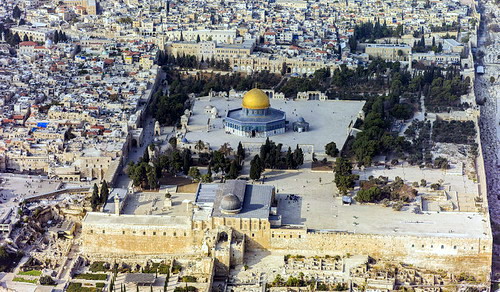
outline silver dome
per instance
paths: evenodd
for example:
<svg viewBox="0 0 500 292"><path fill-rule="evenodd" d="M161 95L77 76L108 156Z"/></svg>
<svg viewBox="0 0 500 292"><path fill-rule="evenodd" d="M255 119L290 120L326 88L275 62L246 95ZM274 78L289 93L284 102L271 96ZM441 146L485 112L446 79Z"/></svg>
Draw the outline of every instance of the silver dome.
<svg viewBox="0 0 500 292"><path fill-rule="evenodd" d="M229 193L222 198L220 204L220 208L222 213L233 214L238 214L241 209L241 202L239 198L235 195L231 193Z"/></svg>

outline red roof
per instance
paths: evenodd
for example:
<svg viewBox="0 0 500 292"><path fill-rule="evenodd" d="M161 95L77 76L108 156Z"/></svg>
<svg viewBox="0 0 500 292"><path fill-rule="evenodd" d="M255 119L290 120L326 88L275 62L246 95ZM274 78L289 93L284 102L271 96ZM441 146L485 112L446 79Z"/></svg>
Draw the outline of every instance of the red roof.
<svg viewBox="0 0 500 292"><path fill-rule="evenodd" d="M26 42L22 42L18 45L21 46L37 46L37 43L30 41L24 41Z"/></svg>

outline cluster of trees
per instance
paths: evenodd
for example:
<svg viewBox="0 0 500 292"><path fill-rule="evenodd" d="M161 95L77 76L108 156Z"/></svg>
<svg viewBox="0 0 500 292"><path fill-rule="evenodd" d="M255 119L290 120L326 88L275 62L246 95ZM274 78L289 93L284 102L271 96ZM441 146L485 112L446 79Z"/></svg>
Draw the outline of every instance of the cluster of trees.
<svg viewBox="0 0 500 292"><path fill-rule="evenodd" d="M357 123L362 130L349 144L350 148L350 154L354 155L359 165L370 166L374 156L380 154L388 154L393 153L404 159L404 154L409 153L409 163L432 163L432 157L430 153L430 125L416 124L413 128L409 129L410 139L406 140L402 137L394 136L390 133L390 127L395 119L410 119L413 115L414 110L417 106L420 95L424 95L427 110L432 111L449 109L455 107L462 108L467 105L460 105L460 96L468 92L469 84L468 78L461 80L457 71L452 68L445 71L435 67L430 67L412 76L406 71L401 71L399 67L395 66L389 70L388 79L390 85L388 94L383 96L374 96L368 98L364 108L366 115L364 122ZM400 102L403 97L405 102ZM470 135L476 134L470 131Z"/></svg>
<svg viewBox="0 0 500 292"><path fill-rule="evenodd" d="M312 76L294 77L290 78L275 89L282 92L288 97L292 98L296 96L297 92L312 90L318 90L326 92L330 99L366 99L366 94L378 94L384 92L387 88L388 81L387 70L396 71L400 70L400 62L387 62L379 58L377 58L370 63L367 67L359 66L355 69L349 69L344 63L332 72L328 69L318 69Z"/></svg>
<svg viewBox="0 0 500 292"><path fill-rule="evenodd" d="M475 126L473 121L455 121L457 120L449 121L437 120L433 123L432 132L433 141L446 143L465 144L473 144L475 140L476 135L476 131Z"/></svg>
<svg viewBox="0 0 500 292"><path fill-rule="evenodd" d="M427 164L432 163L432 159L431 148L432 144L431 137L431 125L430 121L425 122L423 121L413 121L410 125L405 132L406 141L409 143L408 147L405 149L408 153L407 161L412 165L425 163Z"/></svg>
<svg viewBox="0 0 500 292"><path fill-rule="evenodd" d="M260 151L260 156L263 168L278 169L295 169L302 165L304 161L304 155L302 149L297 146L293 152L289 146L287 152L282 152L282 143L277 144L268 138L267 138L265 143L261 146Z"/></svg>
<svg viewBox="0 0 500 292"><path fill-rule="evenodd" d="M185 55L185 54L177 56L170 55L164 51L159 51L157 57L157 64L161 66L167 65L176 66L187 69L194 69L211 68L220 70L225 71L229 71L231 68L230 63L228 59L222 60L216 60L214 57L205 59L203 57L199 60L193 55Z"/></svg>
<svg viewBox="0 0 500 292"><path fill-rule="evenodd" d="M175 124L180 118L183 114L186 107L186 103L188 100L188 95L184 93L177 93L169 95L164 95L160 92L156 92L154 99L154 103L151 107L152 114L155 118L160 124L170 126Z"/></svg>
<svg viewBox="0 0 500 292"><path fill-rule="evenodd" d="M298 277L290 276L286 280L279 274L277 275L271 284L272 287L305 287L313 283L314 279L308 280L304 279L304 275L301 271L301 273L299 273Z"/></svg>
<svg viewBox="0 0 500 292"><path fill-rule="evenodd" d="M370 22L366 22L361 24L357 24L354 28L354 40L362 42L375 42L373 41L380 38L391 37L401 37L404 32L403 26L399 25L395 28L389 27L385 21L382 25L379 19L374 23Z"/></svg>
<svg viewBox="0 0 500 292"><path fill-rule="evenodd" d="M431 25L430 28L432 32L443 32L450 31L454 32L458 31L460 26L458 22L455 21L451 23L453 24L448 24L445 22L443 22L441 26L437 26ZM450 37L446 37L444 38L448 38ZM474 23L475 25L475 22Z"/></svg>
<svg viewBox="0 0 500 292"><path fill-rule="evenodd" d="M269 73L269 71L261 71L250 75L244 76L240 73L227 74L225 75L217 74L203 75L199 74L195 77L182 75L180 73L168 70L167 79L170 85L170 93L182 93L186 94L193 93L207 96L210 91L224 91L228 92L232 89L239 91L249 90L256 87L259 88L272 88L280 82L281 78L276 74Z"/></svg>
<svg viewBox="0 0 500 292"><path fill-rule="evenodd" d="M276 74L272 74L267 71L262 71L245 77L238 73L225 75L213 74L206 76L200 74L195 77L191 76L185 78L186 76L171 70L167 70L167 80L169 83L169 89L170 95L164 95L160 92L155 93L154 102L150 108L154 117L161 125L174 125L182 115L187 105L188 95L192 93L199 95L208 95L210 91L224 91L229 92L232 88L239 91L248 90L256 87L269 88L279 83L280 78Z"/></svg>
<svg viewBox="0 0 500 292"><path fill-rule="evenodd" d="M447 169L450 167L447 159L443 157L437 157L434 161L434 168Z"/></svg>
<svg viewBox="0 0 500 292"><path fill-rule="evenodd" d="M5 39L5 40L10 46L14 47L16 46L22 41L18 33L16 33L12 34L11 30L7 28L1 23L0 24L0 36L3 32Z"/></svg>
<svg viewBox="0 0 500 292"><path fill-rule="evenodd" d="M337 157L334 167L335 176L334 181L339 191L342 195L346 195L349 190L353 188L358 177L357 175L352 174L352 165L348 159L341 157Z"/></svg>
<svg viewBox="0 0 500 292"><path fill-rule="evenodd" d="M219 173L227 179L236 179L239 175L245 155L245 151L240 142L235 156L231 156L232 149L226 144L222 145L220 149L209 153L199 153L198 163L204 164L208 164L207 173L202 175L197 167L193 166L194 162L191 151L188 148L181 151L175 148L175 143L171 143L174 149L165 152L157 157L150 158L146 150L143 157L137 163L130 163L127 169L127 173L133 181L134 186L139 186L145 189L156 189L158 186L158 181L165 172L175 175L182 171L186 175L190 176L194 181L211 182L213 173ZM194 146L198 150L204 149L205 145L201 140Z"/></svg>
<svg viewBox="0 0 500 292"><path fill-rule="evenodd" d="M100 191L99 190L97 184L94 184L91 199L91 204L92 210L96 210L98 206L106 203L108 199L109 195L109 188L107 182L104 180L102 183Z"/></svg>
<svg viewBox="0 0 500 292"><path fill-rule="evenodd" d="M267 138L265 144L261 145L260 151L260 155L255 155L250 164L250 179L255 180L260 179L261 175L265 168L278 169L295 169L301 165L302 165L304 161L304 157L302 149L297 146L293 153L290 146L286 152L282 152L282 144L276 144Z"/></svg>
<svg viewBox="0 0 500 292"><path fill-rule="evenodd" d="M66 33L60 30L58 31L56 30L53 37L53 42L56 44L60 42L65 42L69 39L68 38L66 34Z"/></svg>
<svg viewBox="0 0 500 292"><path fill-rule="evenodd" d="M424 52L433 51L437 53L442 52L443 48L441 43L440 43L436 45L435 37L432 38L432 42L431 45L426 45L425 38L423 34L422 35L419 41L415 41L413 46L412 49L413 52Z"/></svg>
<svg viewBox="0 0 500 292"><path fill-rule="evenodd" d="M367 67L359 66L355 69L349 69L344 63L340 67L333 71L330 81L330 92L328 93L330 98L349 99L366 99L366 94L377 94L384 92L387 88L388 85L387 70L396 71L400 70L400 62L387 62L379 58L377 58L370 63Z"/></svg>
<svg viewBox="0 0 500 292"><path fill-rule="evenodd" d="M470 81L469 76L462 80L458 70L451 70L446 73L448 74L443 74L441 70L431 70L426 71L423 76L423 93L425 96L425 104L428 111L435 112L442 112L452 109L464 110L463 109L469 106L465 104L461 104L460 100L460 96L468 93Z"/></svg>
<svg viewBox="0 0 500 292"><path fill-rule="evenodd" d="M203 182L212 182L212 169L216 173L220 173L227 179L236 179L239 175L242 168L242 164L245 157L245 151L242 146L240 141L238 146L237 153L233 159L229 158L230 153L233 149L228 148L227 144L224 145L218 150L205 155L200 155L199 163L201 159L209 161L207 173L202 176L198 168L192 166L189 171L188 175L192 177L196 180L200 180Z"/></svg>
<svg viewBox="0 0 500 292"><path fill-rule="evenodd" d="M127 174L132 180L134 186L139 187L143 189L157 189L159 186L159 179L162 175L162 170L166 168L167 166L161 163L166 163L165 160L157 159L153 163L150 159L148 149L146 149L143 156L137 163L131 162L127 165ZM172 165L175 165L177 172L182 168L183 162L181 155L176 151L174 152L177 154L175 162L172 162ZM187 165L186 173L188 172L190 165ZM169 158L171 157L166 155L164 156ZM169 162L171 160L166 160Z"/></svg>
<svg viewBox="0 0 500 292"><path fill-rule="evenodd" d="M396 177L394 181L389 183L388 178L381 176L377 178L370 177L368 181L361 181L361 190L357 192L356 199L357 201L362 203L367 202L375 203L384 200L388 201L392 201L409 202L415 199L417 191L411 187L405 184L403 180L399 177Z"/></svg>
<svg viewBox="0 0 500 292"><path fill-rule="evenodd" d="M294 77L290 78L276 90L283 92L286 97L295 97L298 92L319 90L320 91L326 91L330 84L329 79L331 76L331 72L329 68L318 69L311 77Z"/></svg>
<svg viewBox="0 0 500 292"><path fill-rule="evenodd" d="M391 81L388 95L376 96L368 99L364 107L366 116L362 126L363 131L356 136L351 145L351 152L355 157L359 165L363 165L367 166L371 165L373 157L378 154L393 152L402 153L407 146L404 137L393 136L389 132L393 119L409 119L413 115L413 111L410 105L400 104L400 98L413 95L411 91L417 86L411 86L412 81L408 72L399 72L399 70L392 70L390 76Z"/></svg>

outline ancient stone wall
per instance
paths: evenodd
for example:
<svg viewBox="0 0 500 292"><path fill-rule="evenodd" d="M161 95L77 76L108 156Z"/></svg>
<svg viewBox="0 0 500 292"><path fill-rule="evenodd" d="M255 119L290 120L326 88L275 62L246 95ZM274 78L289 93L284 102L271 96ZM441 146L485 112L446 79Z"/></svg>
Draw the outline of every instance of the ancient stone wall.
<svg viewBox="0 0 500 292"><path fill-rule="evenodd" d="M286 250L291 254L305 254L309 253L320 255L345 255L349 253L355 255L361 254L414 265L423 268L452 270L457 273L462 272L473 274L482 280L488 280L491 268L492 244L490 239L454 237L425 237L396 235L377 235L346 233L307 232L303 230L272 229L271 249Z"/></svg>
<svg viewBox="0 0 500 292"><path fill-rule="evenodd" d="M111 226L102 227L92 226L85 226L83 232L83 247L85 253L103 253L123 255L130 254L180 254L185 253L189 254L201 247L203 236L203 232L194 230L175 228L170 228L167 226L143 226L125 225L118 228Z"/></svg>

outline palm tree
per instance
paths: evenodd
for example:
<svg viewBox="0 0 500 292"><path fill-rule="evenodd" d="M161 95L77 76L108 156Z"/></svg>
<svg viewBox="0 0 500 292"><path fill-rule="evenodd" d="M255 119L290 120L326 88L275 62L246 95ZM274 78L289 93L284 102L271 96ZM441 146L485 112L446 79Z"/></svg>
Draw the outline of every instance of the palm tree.
<svg viewBox="0 0 500 292"><path fill-rule="evenodd" d="M205 147L205 143L201 140L200 140L196 143L195 148L198 152L201 152Z"/></svg>
<svg viewBox="0 0 500 292"><path fill-rule="evenodd" d="M232 148L230 147L228 143L225 143L220 147L219 151L225 155L226 156L230 155L231 151L232 153Z"/></svg>

